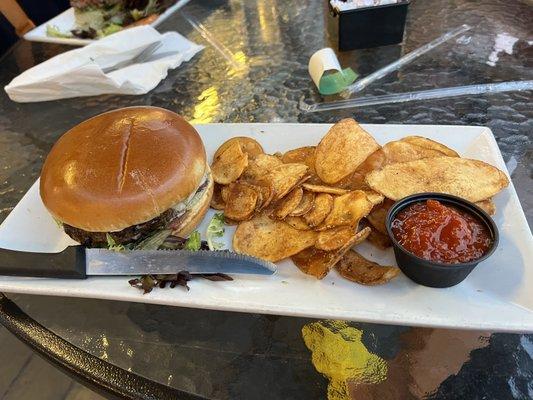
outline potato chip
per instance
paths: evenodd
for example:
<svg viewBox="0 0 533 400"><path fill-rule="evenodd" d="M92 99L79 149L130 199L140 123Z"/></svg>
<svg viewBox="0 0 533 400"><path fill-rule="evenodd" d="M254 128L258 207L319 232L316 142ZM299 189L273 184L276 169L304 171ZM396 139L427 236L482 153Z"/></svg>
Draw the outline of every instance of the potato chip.
<svg viewBox="0 0 533 400"><path fill-rule="evenodd" d="M366 190L364 191L366 195L368 200L375 206L381 204L385 199L385 197L379 193L372 190Z"/></svg>
<svg viewBox="0 0 533 400"><path fill-rule="evenodd" d="M370 213L366 217L370 223L373 228L380 232L384 234L387 234L386 226L385 222L388 209L381 208L377 208L379 209L374 210Z"/></svg>
<svg viewBox="0 0 533 400"><path fill-rule="evenodd" d="M247 166L248 164L248 155L243 152L239 142L233 142L215 159L211 168L213 178L216 183L223 184L228 184L237 180L241 175Z"/></svg>
<svg viewBox="0 0 533 400"><path fill-rule="evenodd" d="M392 241L390 240L389 236L380 232L375 229L372 229L367 239L369 243L383 250L385 250L391 247L392 245Z"/></svg>
<svg viewBox="0 0 533 400"><path fill-rule="evenodd" d="M290 212L294 210L300 203L302 199L303 195L303 190L301 187L297 187L290 192L283 198L277 203L272 215L275 218L279 219L283 219L288 216Z"/></svg>
<svg viewBox="0 0 533 400"><path fill-rule="evenodd" d="M401 139L401 141L408 142L427 149L431 149L436 150L442 153L446 156L453 157L459 157L459 154L455 151L440 143L424 137L418 136L409 136Z"/></svg>
<svg viewBox="0 0 533 400"><path fill-rule="evenodd" d="M308 225L303 217L299 216L287 216L283 221L287 223L294 228L300 230L311 230L312 228Z"/></svg>
<svg viewBox="0 0 533 400"><path fill-rule="evenodd" d="M319 228L321 230L329 229L338 226L356 226L361 218L365 217L372 210L373 204L368 199L364 191L353 191L344 195L336 197L331 211Z"/></svg>
<svg viewBox="0 0 533 400"><path fill-rule="evenodd" d="M335 183L334 182L335 187L336 187L350 191L357 190L365 190L370 189L365 180L365 176L357 171L356 171L346 177Z"/></svg>
<svg viewBox="0 0 533 400"><path fill-rule="evenodd" d="M494 215L496 212L496 207L492 199L490 197L489 199L474 203L482 209L487 213L490 215Z"/></svg>
<svg viewBox="0 0 533 400"><path fill-rule="evenodd" d="M250 218L255 210L258 195L252 186L242 183L233 183L229 185L226 205L224 215L231 220L242 221Z"/></svg>
<svg viewBox="0 0 533 400"><path fill-rule="evenodd" d="M351 281L364 285L368 285L370 286L383 284L388 282L392 279L399 275L399 268L390 266L382 266L365 258L355 251L350 249L336 264L335 267L341 276Z"/></svg>
<svg viewBox="0 0 533 400"><path fill-rule="evenodd" d="M364 160L362 164L357 167L356 172L361 173L359 174L365 175L370 172L377 169L381 169L384 165L386 161L386 157L384 151L380 148L375 151Z"/></svg>
<svg viewBox="0 0 533 400"><path fill-rule="evenodd" d="M386 144L381 149L385 155L386 159L386 165L397 163L406 162L428 158L441 157L446 155L438 150L426 148L407 142L399 141L393 141Z"/></svg>
<svg viewBox="0 0 533 400"><path fill-rule="evenodd" d="M388 235L380 232L373 228L366 218L363 218L360 223L358 228L363 229L369 226L371 229L370 233L367 239L369 243L376 247L380 249L385 250L391 247L392 243Z"/></svg>
<svg viewBox="0 0 533 400"><path fill-rule="evenodd" d="M275 262L291 256L311 246L315 243L317 234L313 231L308 231L298 230L283 221L272 220L266 216L262 215L240 224L237 228L233 238L233 248L236 252L253 256L270 261Z"/></svg>
<svg viewBox="0 0 533 400"><path fill-rule="evenodd" d="M229 189L229 185L220 185L220 192L222 200L225 203L227 203L228 199Z"/></svg>
<svg viewBox="0 0 533 400"><path fill-rule="evenodd" d="M285 163L301 163L307 165L309 169L308 173L310 177L307 182L315 184L321 184L322 182L318 176L315 170L315 146L308 146L291 150L285 153L282 157L282 161Z"/></svg>
<svg viewBox="0 0 533 400"><path fill-rule="evenodd" d="M222 196L221 189L222 191L223 186L216 183L214 185L213 195L211 199L211 203L210 204L211 208L218 210L224 210L225 206L225 202Z"/></svg>
<svg viewBox="0 0 533 400"><path fill-rule="evenodd" d="M342 226L319 232L315 246L318 249L326 251L330 251L335 250L341 247L349 241L353 236L356 230L354 228L347 226Z"/></svg>
<svg viewBox="0 0 533 400"><path fill-rule="evenodd" d="M302 147L291 150L283 154L282 159L282 163L300 163L308 165L310 168L312 164L314 169L315 153L315 146L305 146L307 147Z"/></svg>
<svg viewBox="0 0 533 400"><path fill-rule="evenodd" d="M370 228L366 228L366 229L353 234L352 238L339 249L332 251L326 251L318 249L315 247L308 248L292 256L291 259L301 271L318 279L324 278L331 269L342 256L353 246L364 241L370 232Z"/></svg>
<svg viewBox="0 0 533 400"><path fill-rule="evenodd" d="M263 192L260 188L260 187L255 185L249 184L256 192L257 194L257 198L256 202L255 211L260 211L259 209L263 202Z"/></svg>
<svg viewBox="0 0 533 400"><path fill-rule="evenodd" d="M291 216L300 216L305 214L311 210L314 204L315 196L315 194L311 192L304 191L303 194L302 198L299 205L291 212L288 214Z"/></svg>
<svg viewBox="0 0 533 400"><path fill-rule="evenodd" d="M222 144L217 150L214 155L213 159L216 159L223 151L236 142L240 144L243 152L247 154L249 160L250 160L260 154L265 153L262 147L255 139L248 137L233 137Z"/></svg>
<svg viewBox="0 0 533 400"><path fill-rule="evenodd" d="M379 148L379 146L372 136L362 129L356 121L352 119L343 119L332 126L328 132L320 142L316 149L315 156L315 169L320 179L326 183L331 184L339 181L354 172L361 163L371 154Z"/></svg>
<svg viewBox="0 0 533 400"><path fill-rule="evenodd" d="M278 166L283 164L280 159L272 155L266 154L259 154L254 158L250 161L247 167L244 171L242 175L242 179L250 181L255 181L263 179L271 170Z"/></svg>
<svg viewBox="0 0 533 400"><path fill-rule="evenodd" d="M386 217L390 207L395 203L387 198L381 205L374 207L370 213L365 217L371 225L375 229L383 234L387 235L386 222Z"/></svg>
<svg viewBox="0 0 533 400"><path fill-rule="evenodd" d="M224 222L227 226L228 225L234 226L239 225L240 221L233 220L225 216L224 217Z"/></svg>
<svg viewBox="0 0 533 400"><path fill-rule="evenodd" d="M380 148L373 153L351 174L334 184L337 187L353 191L354 190L366 190L369 189L364 177L370 172L377 169L381 169L386 163L386 156Z"/></svg>
<svg viewBox="0 0 533 400"><path fill-rule="evenodd" d="M303 214L303 218L310 227L315 227L321 224L331 211L333 206L334 199L330 194L326 193L318 193L314 199L314 203L311 209L307 213Z"/></svg>
<svg viewBox="0 0 533 400"><path fill-rule="evenodd" d="M256 211L260 211L264 209L269 206L273 198L274 193L269 183L267 182L258 181L253 185L258 193L258 201L256 205Z"/></svg>
<svg viewBox="0 0 533 400"><path fill-rule="evenodd" d="M450 157L440 157L436 158L430 158L409 162L389 165L378 171L374 171L367 175L366 180L370 187L374 190L393 200L397 200L412 194L427 192L437 192L455 195L473 202L477 202L490 198L509 184L508 178L502 171L482 161Z"/></svg>
<svg viewBox="0 0 533 400"><path fill-rule="evenodd" d="M306 165L297 163L291 163L289 164L282 164L274 168L270 171L265 179L270 182L270 184L274 192L274 200L278 200L282 198L292 190L297 185L304 180L309 169Z"/></svg>
<svg viewBox="0 0 533 400"><path fill-rule="evenodd" d="M311 192L320 193L327 193L335 195L341 195L345 194L349 192L348 190L329 186L311 184L309 183L304 183L302 186L307 190Z"/></svg>

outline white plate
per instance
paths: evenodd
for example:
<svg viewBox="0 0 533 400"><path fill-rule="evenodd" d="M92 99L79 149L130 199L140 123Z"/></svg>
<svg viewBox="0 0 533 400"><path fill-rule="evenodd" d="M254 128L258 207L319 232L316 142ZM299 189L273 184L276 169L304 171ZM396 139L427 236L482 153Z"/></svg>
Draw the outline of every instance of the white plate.
<svg viewBox="0 0 533 400"><path fill-rule="evenodd" d="M191 281L189 293L181 289L156 289L145 295L128 285L128 278L92 278L86 281L28 278L0 277L0 291L65 296L99 298L211 309L352 320L394 324L508 331L533 331L533 240L514 188L511 184L494 198L498 210L495 219L500 232L500 244L493 255L477 267L463 283L448 289L432 289L415 284L403 275L386 285L374 287L361 286L342 279L333 270L322 282L303 274L289 261L280 262L278 274L272 277L256 276L240 276L231 282ZM0 227L0 247L45 251L59 251L72 242L57 226L42 205L36 182ZM408 135L421 135L441 142L457 150L462 156L483 160L507 171L491 130L481 127L394 125L363 125L381 144ZM233 136L250 136L256 138L268 152L284 151L296 147L316 144L331 125L322 124L209 124L197 126L210 156L222 142ZM381 251L363 243L362 253L382 263L394 264L393 251ZM228 227L225 239L229 245L234 228ZM203 236L211 211L199 229Z"/></svg>
<svg viewBox="0 0 533 400"><path fill-rule="evenodd" d="M71 30L76 28L74 12L74 8L70 8L46 22L38 26L24 35L24 39L30 41L54 43L79 46L84 46L96 40L91 39L69 38L63 38L51 37L46 34L46 29L47 25L55 25L62 32L70 32ZM191 0L179 0L172 6L166 9L155 21L150 24L154 28L163 22L176 11Z"/></svg>

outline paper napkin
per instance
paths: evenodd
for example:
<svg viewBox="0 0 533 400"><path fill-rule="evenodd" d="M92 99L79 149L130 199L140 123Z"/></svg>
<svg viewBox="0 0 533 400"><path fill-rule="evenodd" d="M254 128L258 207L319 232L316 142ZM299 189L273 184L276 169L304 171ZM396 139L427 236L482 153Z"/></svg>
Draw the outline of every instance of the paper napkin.
<svg viewBox="0 0 533 400"><path fill-rule="evenodd" d="M176 68L184 61L188 61L204 47L196 44L176 32L169 32L162 34L150 26L140 26L124 30L99 40L84 47L60 54L24 72L12 80L5 88L9 97L15 102L35 102L83 96L91 96L103 94L127 94L134 95L145 94L154 88L167 76L168 70ZM103 69L108 69L127 60L133 60L145 49L156 42L162 43L147 60L104 73Z"/></svg>

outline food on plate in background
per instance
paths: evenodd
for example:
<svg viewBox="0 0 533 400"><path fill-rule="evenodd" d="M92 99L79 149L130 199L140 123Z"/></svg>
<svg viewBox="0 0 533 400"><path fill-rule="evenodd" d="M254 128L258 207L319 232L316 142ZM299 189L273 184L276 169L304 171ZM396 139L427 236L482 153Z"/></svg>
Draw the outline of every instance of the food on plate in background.
<svg viewBox="0 0 533 400"><path fill-rule="evenodd" d="M453 194L472 201L493 215L496 210L491 198L509 183L505 174L487 163L461 158L458 153L442 144L421 136L409 136L387 143L382 147L355 120L343 119L332 126L317 146L306 146L287 151L282 155L264 153L263 147L253 138L235 137L222 144L215 154L212 167L217 183L212 203L213 208L224 211L226 221L237 226L233 239L234 251L274 261L290 258L302 272L322 280L334 266L343 278L365 285L374 285L386 283L398 275L398 268L381 266L349 249L365 240L380 249L387 249L392 245L385 223L387 213L396 200L413 193L432 191Z"/></svg>
<svg viewBox="0 0 533 400"><path fill-rule="evenodd" d="M124 246L131 248L145 248L148 242L151 248L157 249L169 235L187 237L202 220L209 207L214 185L202 140L194 128L177 114L161 108L151 107L131 107L116 110L95 116L74 127L60 137L45 160L40 179L40 194L44 205L68 235L81 244L89 247Z"/></svg>
<svg viewBox="0 0 533 400"><path fill-rule="evenodd" d="M54 37L75 37L85 39L93 39L103 37L119 31L127 27L149 24L155 21L160 14L175 3L177 0L71 0L70 3L74 10L75 20L75 28L68 32L63 32L54 25L47 25L47 35Z"/></svg>

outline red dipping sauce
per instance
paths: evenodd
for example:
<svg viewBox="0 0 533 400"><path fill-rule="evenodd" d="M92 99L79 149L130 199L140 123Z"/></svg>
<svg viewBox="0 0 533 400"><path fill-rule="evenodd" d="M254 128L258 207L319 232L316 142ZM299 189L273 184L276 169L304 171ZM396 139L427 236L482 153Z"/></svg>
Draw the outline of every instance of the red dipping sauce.
<svg viewBox="0 0 533 400"><path fill-rule="evenodd" d="M490 231L479 219L467 212L452 206L445 205L436 200L429 200L413 204L398 212L391 224L392 232L398 243L408 251L423 259L435 262L452 264L469 262L482 257L490 248L492 244L492 239Z"/></svg>

